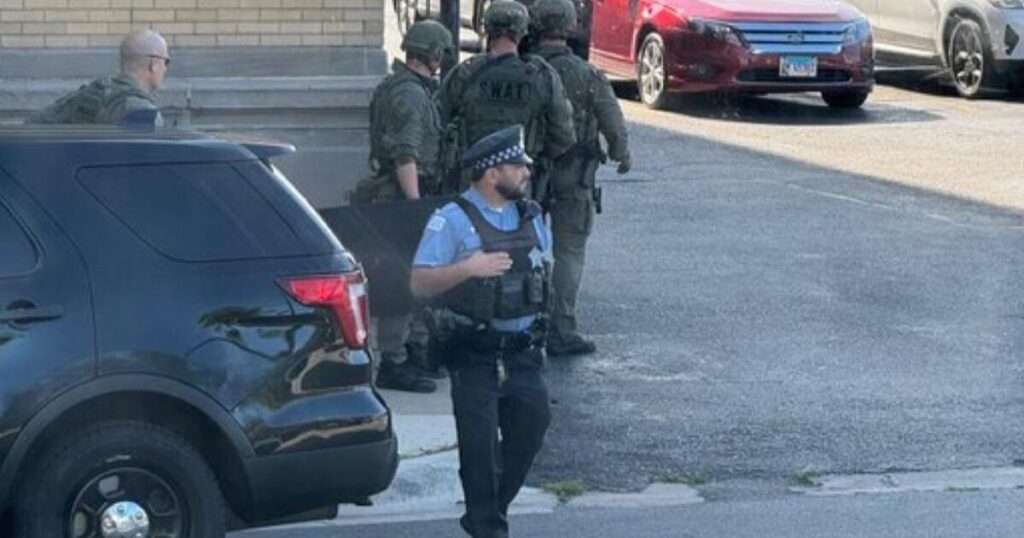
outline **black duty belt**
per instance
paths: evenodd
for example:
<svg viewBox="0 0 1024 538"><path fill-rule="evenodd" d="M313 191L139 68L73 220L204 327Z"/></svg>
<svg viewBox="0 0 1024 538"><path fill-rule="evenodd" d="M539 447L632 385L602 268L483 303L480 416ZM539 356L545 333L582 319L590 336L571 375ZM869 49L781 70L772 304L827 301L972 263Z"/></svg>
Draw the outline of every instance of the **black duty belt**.
<svg viewBox="0 0 1024 538"><path fill-rule="evenodd" d="M491 330L483 330L464 334L461 339L466 347L475 352L482 353L493 353L497 352L508 353L515 353L531 349L537 349L543 347L543 335L536 331L529 330L520 332L507 332Z"/></svg>

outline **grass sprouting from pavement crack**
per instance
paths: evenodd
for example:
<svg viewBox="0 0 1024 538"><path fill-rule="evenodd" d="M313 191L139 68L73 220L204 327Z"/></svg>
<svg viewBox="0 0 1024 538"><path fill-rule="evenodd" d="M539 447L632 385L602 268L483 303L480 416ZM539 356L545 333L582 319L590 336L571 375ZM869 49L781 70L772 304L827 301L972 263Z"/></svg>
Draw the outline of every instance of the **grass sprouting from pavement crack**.
<svg viewBox="0 0 1024 538"><path fill-rule="evenodd" d="M566 481L551 482L543 485L543 489L556 497L558 501L562 504L568 503L569 501L586 493L588 488L585 483L580 480L568 480Z"/></svg>
<svg viewBox="0 0 1024 538"><path fill-rule="evenodd" d="M981 488L977 487L961 486L950 486L946 488L946 492L955 493L971 493L981 491Z"/></svg>
<svg viewBox="0 0 1024 538"><path fill-rule="evenodd" d="M668 484L679 484L691 486L698 486L707 484L709 481L707 477L699 474L673 471L669 471L658 475L655 479L656 482Z"/></svg>
<svg viewBox="0 0 1024 538"><path fill-rule="evenodd" d="M790 478L791 482L795 485L805 487L820 487L821 483L820 478L822 473L812 470L806 469L793 474Z"/></svg>

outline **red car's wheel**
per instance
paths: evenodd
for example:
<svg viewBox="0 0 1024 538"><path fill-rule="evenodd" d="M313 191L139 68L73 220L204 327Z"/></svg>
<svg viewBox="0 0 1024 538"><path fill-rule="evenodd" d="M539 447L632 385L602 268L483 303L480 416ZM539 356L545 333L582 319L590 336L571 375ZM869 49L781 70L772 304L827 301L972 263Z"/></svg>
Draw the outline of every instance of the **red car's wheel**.
<svg viewBox="0 0 1024 538"><path fill-rule="evenodd" d="M652 33L645 38L639 50L637 58L637 78L640 97L642 102L647 106L654 109L663 109L669 106L669 96L666 85L665 56L665 47L662 38L657 33Z"/></svg>

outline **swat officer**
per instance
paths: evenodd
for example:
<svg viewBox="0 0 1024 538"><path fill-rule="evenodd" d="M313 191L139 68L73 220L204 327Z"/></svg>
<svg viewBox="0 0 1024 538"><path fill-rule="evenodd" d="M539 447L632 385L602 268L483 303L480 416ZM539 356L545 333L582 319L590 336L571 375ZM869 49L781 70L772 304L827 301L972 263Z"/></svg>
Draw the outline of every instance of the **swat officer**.
<svg viewBox="0 0 1024 538"><path fill-rule="evenodd" d="M351 197L353 202L377 202L418 199L422 196L437 195L439 187L439 159L443 129L439 110L434 101L435 87L433 78L438 72L444 55L453 50L452 36L444 26L432 19L416 22L407 32L400 46L406 55L405 63L395 58L391 74L376 88L371 102L370 117L371 166L375 172L375 177L358 188Z"/></svg>
<svg viewBox="0 0 1024 538"><path fill-rule="evenodd" d="M524 150L522 126L512 126L484 137L462 154L462 164L470 173L473 184L454 201L441 208L428 222L415 257L411 283L414 295L434 298L440 320L434 334L447 357L460 457L460 474L466 502L466 513L459 522L473 538L508 537L507 509L524 482L550 422L549 396L540 372L543 362L543 329L541 320L545 310L546 269L543 258L551 243L537 203L525 199L529 191L531 159Z"/></svg>
<svg viewBox="0 0 1024 538"><path fill-rule="evenodd" d="M445 78L438 95L442 116L448 129L456 133L458 148L465 149L484 136L505 127L518 124L524 125L526 151L537 163L538 170L534 182L535 190L546 191L546 168L543 164L561 155L575 143L571 108L557 73L542 59L532 55L520 56L517 47L528 31L529 14L524 4L511 0L495 0L483 14L490 52L473 56L454 68ZM449 185L449 191L456 192L460 185ZM450 178L449 183L459 183L456 178Z"/></svg>
<svg viewBox="0 0 1024 538"><path fill-rule="evenodd" d="M375 90L370 106L370 164L375 176L360 183L349 196L352 203L377 203L416 199L439 194L439 175L438 165L443 131L439 111L433 99L435 88L432 77L439 71L444 55L453 50L452 38L448 30L436 21L426 20L415 23L407 32L401 45L406 57L405 62L395 59L391 73ZM424 376L425 369L426 331L417 314L376 317L377 344L382 360L377 379L378 387L414 392L427 393L436 391L436 383ZM410 351L419 356L410 361Z"/></svg>
<svg viewBox="0 0 1024 538"><path fill-rule="evenodd" d="M120 44L120 76L97 79L60 98L31 119L31 123L68 124L114 124L144 122L154 126L162 126L164 122L153 96L160 88L171 61L166 41L161 35L149 29L142 29L125 37Z"/></svg>
<svg viewBox="0 0 1024 538"><path fill-rule="evenodd" d="M586 242L592 231L595 209L600 210L600 191L594 183L598 165L606 159L598 137L602 134L607 142L608 157L619 163L618 173L623 174L630 170L631 161L623 115L610 83L601 72L574 54L566 41L577 29L576 9L570 0L539 0L531 9L532 31L539 41L535 53L545 59L559 74L573 107L577 143L572 149L555 160L551 176L552 201L549 206L554 244L553 295L550 333L547 345L548 356L594 353L597 346L577 333L576 306L584 265Z"/></svg>

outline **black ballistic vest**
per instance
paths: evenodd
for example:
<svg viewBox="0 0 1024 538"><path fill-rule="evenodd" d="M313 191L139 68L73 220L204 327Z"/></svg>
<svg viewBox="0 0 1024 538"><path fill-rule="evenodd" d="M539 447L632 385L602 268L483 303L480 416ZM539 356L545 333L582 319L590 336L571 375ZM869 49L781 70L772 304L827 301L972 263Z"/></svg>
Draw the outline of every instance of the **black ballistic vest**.
<svg viewBox="0 0 1024 538"><path fill-rule="evenodd" d="M539 206L532 202L517 203L521 218L518 230L503 231L491 225L484 217L476 206L459 196L455 202L465 213L481 238L481 248L484 253L507 252L513 261L512 268L500 277L468 280L443 295L441 301L443 306L476 322L514 319L543 313L547 310L548 284L546 264L534 267L530 258L531 252L540 247L540 241L533 223L540 213Z"/></svg>

